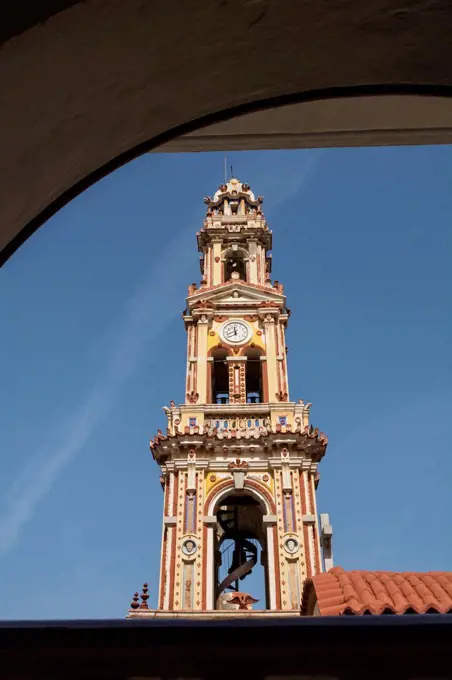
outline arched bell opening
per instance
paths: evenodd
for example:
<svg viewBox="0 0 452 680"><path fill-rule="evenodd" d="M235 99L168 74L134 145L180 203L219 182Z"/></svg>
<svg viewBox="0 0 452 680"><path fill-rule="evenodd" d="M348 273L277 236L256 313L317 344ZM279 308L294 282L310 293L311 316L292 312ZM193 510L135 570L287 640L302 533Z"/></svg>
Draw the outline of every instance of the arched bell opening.
<svg viewBox="0 0 452 680"><path fill-rule="evenodd" d="M221 404L229 404L229 382L227 358L228 354L227 350L220 348L216 348L212 353L213 362L211 362L211 399L212 403Z"/></svg>
<svg viewBox="0 0 452 680"><path fill-rule="evenodd" d="M232 493L220 501L215 513L217 520L214 533L214 542L215 558L214 563L215 609L235 609L240 608L269 609L269 593L266 532L263 522L265 510L255 497L242 493Z"/></svg>
<svg viewBox="0 0 452 680"><path fill-rule="evenodd" d="M224 263L224 281L237 280L247 281L247 271L248 255L247 251L242 248L228 248L223 255Z"/></svg>
<svg viewBox="0 0 452 680"><path fill-rule="evenodd" d="M262 361L261 357L263 353L260 349L249 347L242 353L247 357L246 366L246 399L247 403L262 403L264 400L263 377Z"/></svg>

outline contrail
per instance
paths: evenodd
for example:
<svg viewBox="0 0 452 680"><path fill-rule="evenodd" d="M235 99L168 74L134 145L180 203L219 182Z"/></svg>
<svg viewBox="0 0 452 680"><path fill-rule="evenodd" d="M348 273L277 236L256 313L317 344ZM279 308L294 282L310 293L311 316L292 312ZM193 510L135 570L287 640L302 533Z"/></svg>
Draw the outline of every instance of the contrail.
<svg viewBox="0 0 452 680"><path fill-rule="evenodd" d="M186 256L186 250L176 241L167 248L168 255L160 259L159 263L139 286L136 293L127 305L118 325L121 329L109 351L106 365L101 375L93 385L62 434L62 443L52 454L48 455L48 447L42 447L13 483L6 500L6 509L0 520L0 554L4 555L13 547L27 521L32 517L37 506L51 489L61 471L85 445L100 422L110 411L122 386L134 372L142 360L149 345L177 315L174 311L181 299L180 278L174 283L174 277L168 277L169 271L187 272L187 281L193 263ZM156 301L156 291L162 291L162 280L165 281L165 300L163 305L161 295ZM154 322L158 316L159 324Z"/></svg>
<svg viewBox="0 0 452 680"><path fill-rule="evenodd" d="M110 349L104 371L92 386L67 426L59 437L63 442L49 455L49 446L42 446L12 484L6 499L6 509L0 520L0 555L4 555L13 547L26 523L33 515L40 501L49 493L62 470L85 445L102 419L106 417L112 408L122 386L140 365L148 346L176 316L174 312L181 300L180 275L186 271L187 280L191 279L192 261L186 257L186 249L180 245L180 233L169 245L167 253L144 280L127 306L118 326L122 328ZM294 156L294 164L276 175L276 181L267 170L261 179L255 177L256 189L261 185L267 187L272 209L299 192L310 176L322 153L319 149L305 153L301 160ZM160 297L156 303L155 292L163 290L161 281L165 281L165 305ZM177 281L167 273L178 271ZM159 323L154 322L158 315Z"/></svg>

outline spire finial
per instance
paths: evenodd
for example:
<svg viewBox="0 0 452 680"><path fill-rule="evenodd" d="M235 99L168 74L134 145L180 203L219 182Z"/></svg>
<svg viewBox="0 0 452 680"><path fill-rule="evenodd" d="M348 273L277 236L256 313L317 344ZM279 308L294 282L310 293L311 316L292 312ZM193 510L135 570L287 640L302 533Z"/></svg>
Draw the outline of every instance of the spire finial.
<svg viewBox="0 0 452 680"><path fill-rule="evenodd" d="M131 601L130 607L135 610L139 608L140 607L139 600L139 593L137 592L135 592L133 596L132 603Z"/></svg>
<svg viewBox="0 0 452 680"><path fill-rule="evenodd" d="M148 606L147 601L149 598L148 588L148 584L144 583L143 585L141 597L142 602L140 606L140 609L148 609Z"/></svg>

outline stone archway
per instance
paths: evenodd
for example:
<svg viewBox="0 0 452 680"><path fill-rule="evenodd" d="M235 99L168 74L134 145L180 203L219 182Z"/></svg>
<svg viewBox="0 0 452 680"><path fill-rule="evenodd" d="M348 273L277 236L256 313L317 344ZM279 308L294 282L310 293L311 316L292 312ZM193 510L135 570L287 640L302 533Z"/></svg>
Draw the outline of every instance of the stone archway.
<svg viewBox="0 0 452 680"><path fill-rule="evenodd" d="M255 499L262 513L262 529L264 533L265 548L267 555L265 574L268 607L273 610L278 608L277 598L279 573L278 565L275 560L275 551L276 529L274 519L275 508L273 501L269 498L267 490L255 481L247 480L244 487L243 495ZM215 540L215 522L209 520L209 524L205 528L205 562L204 566L207 592L206 609L215 609L215 581L216 567L214 562ZM229 497L234 494L234 481L229 479L227 483L222 483L218 489L214 489L206 501L205 508L206 516L213 519L222 503Z"/></svg>
<svg viewBox="0 0 452 680"><path fill-rule="evenodd" d="M434 130L437 142L451 140L449 101L432 101L425 108L420 97L450 97L452 88L450 27L451 11L447 3L419 2L412 6L395 8L389 3L355 1L335 6L325 0L308 5L289 0L282 8L267 0L252 3L240 0L226 2L154 3L87 0L80 2L44 0L38 8L19 5L12 13L8 2L1 24L4 42L0 56L0 87L6 98L1 108L0 211L2 262L10 256L37 228L66 203L102 177L133 158L201 128L256 111L269 111L281 106L319 102L316 120L327 121L321 136L313 131L310 145L338 144L346 132L349 145L366 114L369 118L358 144L398 143L394 131L406 132L403 143L429 141ZM284 125L279 117L269 117L264 137L256 140L251 129L235 128L237 148L284 147ZM384 119L383 106L370 106L365 115L361 101L369 97L400 94L415 95L406 106L395 106ZM331 103L347 97L352 102L340 129L333 129L337 116L331 114ZM186 150L209 148L209 132L201 139L191 138ZM421 111L418 130L412 114Z"/></svg>

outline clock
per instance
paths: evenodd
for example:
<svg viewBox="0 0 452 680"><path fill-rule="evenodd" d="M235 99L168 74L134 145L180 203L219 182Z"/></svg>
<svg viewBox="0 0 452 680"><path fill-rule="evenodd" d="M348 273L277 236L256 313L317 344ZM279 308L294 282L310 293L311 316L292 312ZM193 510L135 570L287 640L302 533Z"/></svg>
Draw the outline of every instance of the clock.
<svg viewBox="0 0 452 680"><path fill-rule="evenodd" d="M223 326L221 330L221 336L224 341L231 344L242 344L248 341L251 336L251 330L249 326L245 323L241 321L230 321Z"/></svg>

